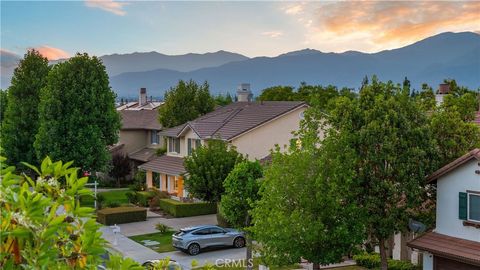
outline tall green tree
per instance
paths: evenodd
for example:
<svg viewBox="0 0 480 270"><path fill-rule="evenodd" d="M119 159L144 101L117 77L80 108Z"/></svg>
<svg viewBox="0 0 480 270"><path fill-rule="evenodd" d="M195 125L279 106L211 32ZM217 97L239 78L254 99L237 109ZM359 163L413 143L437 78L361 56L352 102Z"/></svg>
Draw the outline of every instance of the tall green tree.
<svg viewBox="0 0 480 270"><path fill-rule="evenodd" d="M159 109L159 122L166 128L173 127L194 119L201 115L205 114L214 110L215 104L214 98L210 95L208 82L206 82L202 85L197 84L195 81L191 80L187 82L180 80L178 84L165 93L165 102Z"/></svg>
<svg viewBox="0 0 480 270"><path fill-rule="evenodd" d="M341 262L343 256L348 255L356 245L363 240L363 223L359 221L359 212L354 202L345 195L351 179L347 171L334 173L331 168L338 168L334 164L337 160L328 158L323 154L328 153L324 143L320 148L317 134L319 124L308 127L309 133L314 135L302 136L291 148L288 153L281 153L278 149L272 155L272 163L266 168L260 191L261 198L255 205L253 212L253 232L256 240L259 244L259 251L266 264L273 265L287 265L300 262L303 258L314 264L312 269L320 269L320 265Z"/></svg>
<svg viewBox="0 0 480 270"><path fill-rule="evenodd" d="M5 113L7 105L8 89L5 90L1 89L0 90L0 126L1 124L1 123L5 117Z"/></svg>
<svg viewBox="0 0 480 270"><path fill-rule="evenodd" d="M359 99L354 100L342 98L338 99L335 109L330 112L327 122L331 127L327 135L335 140L328 152L343 162L339 162L334 165L338 171L352 172L351 178L355 180L350 187L351 192L365 215L365 226L369 234L379 245L382 264L382 269L387 269L386 240L395 233L404 230L410 215L409 209L416 209L422 202L426 195L425 182L424 177L430 173L435 167L435 147L429 127L426 115L403 87L390 82L384 83L380 82L374 77L371 84L365 85L361 91Z"/></svg>
<svg viewBox="0 0 480 270"><path fill-rule="evenodd" d="M8 90L7 101L7 105L4 116L2 113L1 144L4 149L5 155L9 157L11 163L20 166L21 161L32 163L37 161L33 145L38 128L38 109L40 89L46 85L46 79L49 71L48 60L37 51L33 50L29 50L25 55L14 72L11 84Z"/></svg>
<svg viewBox="0 0 480 270"><path fill-rule="evenodd" d="M75 160L75 165L88 172L106 171L110 156L106 146L117 143L120 119L115 107L115 95L109 85L108 75L100 59L83 54L79 54L62 63L56 64L49 73L46 86L42 89L39 110L39 130L34 145L38 157L49 155L53 159L70 160Z"/></svg>
<svg viewBox="0 0 480 270"><path fill-rule="evenodd" d="M221 213L230 224L237 228L247 231L246 234L247 249L246 254L247 269L252 269L251 261L252 259L252 236L249 230L252 225L251 211L253 208L255 202L260 198L259 191L260 184L259 180L263 175L262 168L258 161L254 162L249 161L245 161L241 163L238 163L228 175L224 182L225 193L221 196Z"/></svg>
<svg viewBox="0 0 480 270"><path fill-rule="evenodd" d="M258 98L258 100L263 101L291 101L296 100L296 94L294 91L294 87L290 86L275 86L264 89Z"/></svg>
<svg viewBox="0 0 480 270"><path fill-rule="evenodd" d="M191 156L187 157L184 162L185 168L188 174L185 180L185 187L194 197L209 202L216 203L220 202L222 194L224 193L224 181L228 175L233 169L237 163L243 161L242 155L238 153L233 146L229 146L226 142L219 140L209 140L207 144L194 150Z"/></svg>
<svg viewBox="0 0 480 270"><path fill-rule="evenodd" d="M215 99L215 104L219 106L224 106L229 104L233 102L233 99L229 92L225 96L221 94L215 96L214 101Z"/></svg>

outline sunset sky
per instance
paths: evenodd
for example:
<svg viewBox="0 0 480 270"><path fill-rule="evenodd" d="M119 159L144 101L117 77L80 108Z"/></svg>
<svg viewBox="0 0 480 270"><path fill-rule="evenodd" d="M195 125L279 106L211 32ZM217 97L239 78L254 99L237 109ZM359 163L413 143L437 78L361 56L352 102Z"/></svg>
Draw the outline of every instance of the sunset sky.
<svg viewBox="0 0 480 270"><path fill-rule="evenodd" d="M1 50L21 55L29 48L36 48L50 59L65 58L77 52L87 52L94 55L154 51L168 54L201 53L222 50L237 52L250 57L261 56L273 56L290 51L310 48L328 52L341 52L349 50L372 52L400 47L442 32L480 31L480 2L407 2L382 1L310 2L196 2L108 1L87 0L83 1L43 2L1 2Z"/></svg>

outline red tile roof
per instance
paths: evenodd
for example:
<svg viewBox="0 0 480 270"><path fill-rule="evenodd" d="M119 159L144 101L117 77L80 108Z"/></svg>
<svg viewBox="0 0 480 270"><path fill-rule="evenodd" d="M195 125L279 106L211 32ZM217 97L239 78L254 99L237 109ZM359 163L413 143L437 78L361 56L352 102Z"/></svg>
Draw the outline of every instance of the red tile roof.
<svg viewBox="0 0 480 270"><path fill-rule="evenodd" d="M184 163L184 159L180 157L176 157L164 155L159 157L156 157L150 161L137 167L143 170L147 170L159 173L163 173L171 175L181 175L186 173L183 163Z"/></svg>
<svg viewBox="0 0 480 270"><path fill-rule="evenodd" d="M473 150L452 162L446 165L432 174L428 177L427 178L427 182L431 182L435 181L440 177L455 169L469 161L473 159L475 159L480 160L480 149L478 148Z"/></svg>
<svg viewBox="0 0 480 270"><path fill-rule="evenodd" d="M429 232L407 243L407 246L420 250L429 252L440 257L443 257L475 265L480 266L480 242L462 239L433 232Z"/></svg>
<svg viewBox="0 0 480 270"><path fill-rule="evenodd" d="M219 137L224 140L230 140L237 136L261 125L273 119L298 108L307 106L305 102L291 101L267 101L265 102L236 102L220 108L185 124L162 131L161 135L173 137L179 137L184 130L188 127L195 131L202 139L215 138Z"/></svg>

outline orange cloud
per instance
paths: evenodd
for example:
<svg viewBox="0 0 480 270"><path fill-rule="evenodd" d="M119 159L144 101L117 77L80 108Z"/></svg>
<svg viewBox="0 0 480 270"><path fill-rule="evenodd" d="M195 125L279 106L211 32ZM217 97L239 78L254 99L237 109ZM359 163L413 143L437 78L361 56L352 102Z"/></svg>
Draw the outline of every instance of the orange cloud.
<svg viewBox="0 0 480 270"><path fill-rule="evenodd" d="M367 51L372 51L400 47L439 33L450 31L456 32L467 31L478 31L480 27L480 2L454 2L432 1L346 1L342 2L313 4L304 9L310 11L307 18L314 21L309 24L304 24L306 31L306 44L323 44L333 51L338 51L342 49L353 49Z"/></svg>
<svg viewBox="0 0 480 270"><path fill-rule="evenodd" d="M41 46L33 49L37 50L37 51L42 55L48 59L49 60L55 60L67 58L69 57L69 54L63 50L61 49L48 46Z"/></svg>
<svg viewBox="0 0 480 270"><path fill-rule="evenodd" d="M472 31L480 29L480 2L435 2L431 1L413 2L398 2L382 1L378 2L368 1L352 1L325 5L315 10L314 17L316 22L313 26L315 32L326 32L332 36L340 36L344 39L348 37L357 38L367 38L376 48L387 47L399 47L442 32L451 31Z"/></svg>
<svg viewBox="0 0 480 270"><path fill-rule="evenodd" d="M87 7L98 8L114 14L117 15L122 16L126 14L126 11L122 9L124 6L128 4L129 3L115 1L113 0L85 0L85 4Z"/></svg>

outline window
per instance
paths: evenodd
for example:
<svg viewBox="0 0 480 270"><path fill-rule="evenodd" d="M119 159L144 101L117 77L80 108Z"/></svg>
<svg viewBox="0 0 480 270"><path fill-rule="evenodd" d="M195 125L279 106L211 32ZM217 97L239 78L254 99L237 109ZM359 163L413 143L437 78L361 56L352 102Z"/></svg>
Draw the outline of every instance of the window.
<svg viewBox="0 0 480 270"><path fill-rule="evenodd" d="M169 137L169 141L168 150L170 152L176 153L180 153L180 139L176 138Z"/></svg>
<svg viewBox="0 0 480 270"><path fill-rule="evenodd" d="M177 191L178 191L178 179L176 176L174 179L174 190Z"/></svg>
<svg viewBox="0 0 480 270"><path fill-rule="evenodd" d="M198 230L192 233L192 234L197 235L208 235L209 233L209 229L200 229L202 230Z"/></svg>
<svg viewBox="0 0 480 270"><path fill-rule="evenodd" d="M191 155L192 151L192 139L188 139L188 155Z"/></svg>
<svg viewBox="0 0 480 270"><path fill-rule="evenodd" d="M153 144L157 144L159 143L159 139L158 132L157 130L151 130L150 135L151 133L150 143Z"/></svg>
<svg viewBox="0 0 480 270"><path fill-rule="evenodd" d="M480 194L478 194L468 193L468 220L476 221L480 222Z"/></svg>
<svg viewBox="0 0 480 270"><path fill-rule="evenodd" d="M196 139L195 142L195 148L201 147L202 146L201 141L200 139Z"/></svg>
<svg viewBox="0 0 480 270"><path fill-rule="evenodd" d="M196 149L201 146L201 140L199 139L190 139L190 137L187 141L188 149L188 155L192 155L191 154L194 149Z"/></svg>
<svg viewBox="0 0 480 270"><path fill-rule="evenodd" d="M210 228L210 234L222 234L226 232L223 230L224 229L214 227L212 228Z"/></svg>

